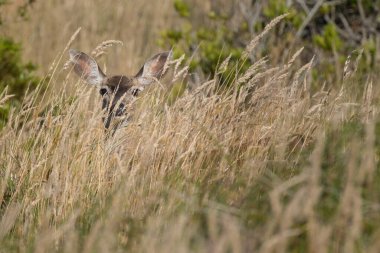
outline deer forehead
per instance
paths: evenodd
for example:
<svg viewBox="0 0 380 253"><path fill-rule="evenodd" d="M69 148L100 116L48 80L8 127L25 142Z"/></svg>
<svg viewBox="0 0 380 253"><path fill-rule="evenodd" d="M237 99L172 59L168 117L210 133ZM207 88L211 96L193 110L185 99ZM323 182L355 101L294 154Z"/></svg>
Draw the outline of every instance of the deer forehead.
<svg viewBox="0 0 380 253"><path fill-rule="evenodd" d="M106 78L106 79L104 84L109 87L113 91L117 89L128 89L133 86L133 82L134 82L133 78L125 76L113 76Z"/></svg>
<svg viewBox="0 0 380 253"><path fill-rule="evenodd" d="M116 95L117 97L122 95L130 91L131 88L137 84L136 79L131 77L125 76L112 76L107 78L106 78L101 87L101 89L104 88L107 90L109 95L112 94Z"/></svg>
<svg viewBox="0 0 380 253"><path fill-rule="evenodd" d="M106 78L102 86L101 85L101 90L104 89L108 92L106 92L102 93L102 91L100 92L103 97L103 103L108 103L112 100L113 104L120 102L120 99L122 99L124 104L132 100L133 95L134 94L130 93L132 87L136 85L136 81L135 78L130 77L126 76L112 76L107 78Z"/></svg>

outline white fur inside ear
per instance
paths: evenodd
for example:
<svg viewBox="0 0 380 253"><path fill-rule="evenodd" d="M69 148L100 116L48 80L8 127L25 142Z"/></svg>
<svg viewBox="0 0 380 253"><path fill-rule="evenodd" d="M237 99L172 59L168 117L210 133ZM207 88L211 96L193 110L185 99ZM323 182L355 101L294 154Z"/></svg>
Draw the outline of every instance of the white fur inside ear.
<svg viewBox="0 0 380 253"><path fill-rule="evenodd" d="M143 65L142 70L140 70L140 74L137 75L137 81L138 81L140 85L145 86L149 85L155 81L155 80L159 79L164 75L168 68L167 64L170 60L172 56L172 52L170 51L168 52L160 53L156 55L151 58Z"/></svg>
<svg viewBox="0 0 380 253"><path fill-rule="evenodd" d="M100 75L99 71L95 70L91 70L87 78L86 77L86 81L90 84L98 86L102 84L104 80L104 76Z"/></svg>
<svg viewBox="0 0 380 253"><path fill-rule="evenodd" d="M69 50L70 61L73 63L74 67L74 71L83 79L89 84L98 86L102 84L106 76L105 75L101 70L95 60L89 56L82 52L72 49Z"/></svg>
<svg viewBox="0 0 380 253"><path fill-rule="evenodd" d="M138 83L141 85L146 86L151 84L152 82L153 84L154 79L153 77L145 76L141 76L137 78Z"/></svg>

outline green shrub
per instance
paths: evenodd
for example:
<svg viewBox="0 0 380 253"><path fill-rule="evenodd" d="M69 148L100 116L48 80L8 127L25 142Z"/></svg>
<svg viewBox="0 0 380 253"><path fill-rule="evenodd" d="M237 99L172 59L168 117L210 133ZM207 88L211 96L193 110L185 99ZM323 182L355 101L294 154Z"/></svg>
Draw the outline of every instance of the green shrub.
<svg viewBox="0 0 380 253"><path fill-rule="evenodd" d="M271 58L284 59L278 56L279 52L288 52L290 47L294 50L305 45L305 54L310 57L302 57L305 63L311 59L312 55L316 55L320 63L317 67L317 71L323 74L314 75L315 79L339 80L340 76L337 76L337 70L340 71L347 56L354 50L363 49L364 51L360 64L362 72L375 71L379 64L376 60L377 47L375 42L379 36L378 31L380 27L380 15L376 6L380 6L380 0L371 1L367 0L360 1L354 0L340 2L333 5L327 2L321 5L309 21L307 19L315 5L314 1L306 2L302 5L297 1L290 2L285 0L270 0L264 1L261 7L254 0L250 5L246 4L245 9L252 8L252 12L243 19L241 11L236 10L226 13L226 4L215 5L209 13L199 13L201 9L196 4L190 5L190 1L182 0L174 0L174 7L182 21L173 28L163 31L159 44L165 48L169 46L174 48L174 57L179 57L183 54L191 56L190 65L192 71L197 69L202 71L206 77L215 75L217 71L217 65L231 54L230 64L226 75L222 77L222 82L226 81L233 71L246 67L245 63L236 64L245 47L253 37L262 31L266 24L278 16L285 13L289 14L283 22L271 32L273 36L268 39L263 47L258 47L255 52L256 56L261 57L265 55L275 56ZM256 8L261 8L253 22L250 19ZM363 11L366 19L362 20ZM235 22L240 19L240 24Z"/></svg>
<svg viewBox="0 0 380 253"><path fill-rule="evenodd" d="M22 49L20 44L17 43L10 38L4 37L0 37L0 95L7 87L7 93L15 96L6 104L0 107L0 130L7 121L11 107L20 105L25 92L28 88L33 89L38 85L39 79L34 73L36 66L31 63L25 63L22 61L21 54ZM0 7L7 1L0 1ZM28 1L29 4L35 1Z"/></svg>
<svg viewBox="0 0 380 253"><path fill-rule="evenodd" d="M237 70L243 71L249 66L248 62L239 62L244 48L238 45L236 38L239 34L228 28L228 17L220 13L211 11L206 16L208 22L204 25L196 25L191 14L191 9L189 4L182 0L174 0L174 7L178 14L183 19L180 28L174 28L163 31L159 44L160 46L173 48L173 52L174 58L179 58L184 54L190 57L189 63L190 71L194 71L199 68L206 76L213 76L216 74L221 74L221 83L229 83L234 72ZM231 57L225 73L217 73L217 67L226 57ZM192 55L196 50L196 55L193 57ZM241 29L246 29L243 25Z"/></svg>
<svg viewBox="0 0 380 253"><path fill-rule="evenodd" d="M8 92L15 95L15 96L19 101L22 97L27 87L29 86L33 89L37 84L38 80L33 73L35 69L34 65L30 63L23 63L21 59L21 48L20 44L15 43L12 39L6 38L0 38L0 86L3 90L7 85L9 88Z"/></svg>
<svg viewBox="0 0 380 253"><path fill-rule="evenodd" d="M7 122L10 110L12 106L19 106L21 102L25 92L28 88L33 89L38 85L39 79L35 76L34 71L36 67L30 63L23 63L21 59L21 46L13 41L12 39L6 38L0 38L0 94L6 87L8 93L15 96L6 104L0 108L0 128Z"/></svg>

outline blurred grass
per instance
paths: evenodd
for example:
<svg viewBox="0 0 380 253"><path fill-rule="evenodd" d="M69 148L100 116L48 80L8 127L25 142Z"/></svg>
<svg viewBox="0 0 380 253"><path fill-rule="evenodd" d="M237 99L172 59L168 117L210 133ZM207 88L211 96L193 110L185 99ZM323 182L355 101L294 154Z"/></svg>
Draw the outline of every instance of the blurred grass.
<svg viewBox="0 0 380 253"><path fill-rule="evenodd" d="M5 32L22 40L21 31L42 39L24 43L26 58L32 58L48 72L50 87L44 99L40 99L42 90L30 91L21 108L10 112L10 119L0 134L0 252L298 252L378 252L380 229L380 172L379 168L380 132L378 74L359 71L353 58L351 72L333 83L313 85L312 73L316 71L312 64L301 66L303 55L280 56L274 48L267 59L258 58L245 69L228 75L231 85L221 90L219 75L202 80L190 90L185 87L189 80L182 64L160 85L156 85L143 94L132 106L130 124L107 137L102 126L99 95L60 69L66 58L49 65L52 59L57 58L78 25L82 30L73 45L87 52L104 39L122 39L125 47L112 49L107 59L107 72L132 73L152 51L159 31L177 19L171 17L171 2L119 2L112 8L100 1L57 1L45 2L37 1L33 11L42 15L30 16L30 24L9 24ZM226 59L222 56L216 69L223 75L227 70L221 66ZM6 103L6 93L0 96L0 107ZM275 35L270 32L258 44ZM207 2L199 2L205 9L210 8ZM248 62L240 55L237 62ZM121 24L114 31L110 25ZM132 40L127 31L134 30Z"/></svg>

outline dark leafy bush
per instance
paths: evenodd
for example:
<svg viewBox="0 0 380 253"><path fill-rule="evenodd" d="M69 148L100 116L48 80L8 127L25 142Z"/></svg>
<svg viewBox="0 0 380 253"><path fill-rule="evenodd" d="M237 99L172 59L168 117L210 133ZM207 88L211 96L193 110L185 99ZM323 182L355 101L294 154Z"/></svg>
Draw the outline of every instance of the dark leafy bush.
<svg viewBox="0 0 380 253"><path fill-rule="evenodd" d="M236 68L236 63L245 47L253 37L262 31L266 24L276 17L285 13L289 14L284 23L272 30L272 35L256 51L251 60L264 55L270 55L272 59L280 61L300 47L305 46L303 63L310 60L314 54L317 58L319 75L315 75L315 78L331 80L340 80L337 72L341 71L347 56L354 50L363 49L363 55L360 66L363 72L374 71L379 64L376 60L376 54L378 50L376 43L380 38L380 0L371 1L367 0L352 0L336 2L328 2L308 1L298 1L276 0L256 1L235 2L222 1L217 4L211 4L211 9L206 13L200 13L202 8L185 0L174 0L174 6L182 21L176 27L162 32L162 39L158 42L161 46L166 47L170 46L174 48L174 56L178 57L185 53L191 57L190 65L192 70L199 69L207 76L214 75L221 60L231 55L231 63L229 67L235 70L245 66L243 64Z"/></svg>
<svg viewBox="0 0 380 253"><path fill-rule="evenodd" d="M205 16L207 20L207 24L201 25L194 21L192 14L192 8L185 2L181 0L175 0L174 6L179 15L183 20L179 27L163 31L161 40L158 43L163 47L169 46L173 48L174 54L174 58L178 58L184 54L190 57L189 65L192 72L198 69L207 76L212 76L219 74L223 83L228 83L231 78L237 70L243 71L249 66L249 62L238 62L244 50L243 46L237 37L242 33L235 31L229 28L228 16L220 13L214 12L207 13ZM217 67L228 56L230 60L226 71L222 73L218 73ZM244 26L242 29L246 29Z"/></svg>
<svg viewBox="0 0 380 253"><path fill-rule="evenodd" d="M15 96L6 104L0 108L0 128L7 121L9 112L12 106L18 106L22 99L26 90L35 88L37 85L39 80L34 74L35 66L30 63L23 63L21 59L21 46L12 40L8 38L0 38L0 94L6 87L8 93Z"/></svg>
<svg viewBox="0 0 380 253"><path fill-rule="evenodd" d="M22 50L21 45L17 43L10 38L4 37L0 37L0 94L7 88L7 93L15 96L6 104L0 107L0 129L7 121L11 107L20 105L25 92L28 88L32 90L38 85L39 80L35 73L36 66L31 63L25 63L22 61L21 54ZM0 6L6 3L6 1L0 1ZM35 1L28 1L29 4ZM26 9L27 3L26 5L22 7Z"/></svg>
<svg viewBox="0 0 380 253"><path fill-rule="evenodd" d="M33 73L35 69L34 65L30 63L23 63L21 59L21 48L20 44L15 43L12 39L6 38L0 38L0 86L3 90L7 85L9 88L8 92L15 95L16 99L20 100L24 94L27 87L33 88L38 84L38 80Z"/></svg>

